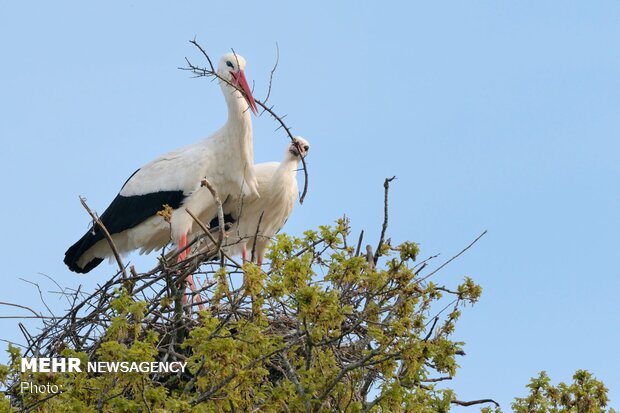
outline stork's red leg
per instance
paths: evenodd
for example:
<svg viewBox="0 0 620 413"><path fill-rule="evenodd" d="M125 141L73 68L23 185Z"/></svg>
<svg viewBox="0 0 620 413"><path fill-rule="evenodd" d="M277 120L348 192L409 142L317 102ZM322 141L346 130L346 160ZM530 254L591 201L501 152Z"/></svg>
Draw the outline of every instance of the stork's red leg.
<svg viewBox="0 0 620 413"><path fill-rule="evenodd" d="M181 252L180 252L177 262L179 262L185 260L187 256L187 249L185 249L187 245L187 235L183 234L180 238L178 247Z"/></svg>
<svg viewBox="0 0 620 413"><path fill-rule="evenodd" d="M177 262L180 262L186 259L188 254L188 250L186 249L187 243L187 234L183 234L180 238L178 247L181 252L178 257ZM188 285L193 294L197 290L193 275L194 274L189 274L187 278ZM184 293L183 298L183 303L187 304L188 300L186 295ZM199 310L204 310L205 308L202 302L199 306Z"/></svg>
<svg viewBox="0 0 620 413"><path fill-rule="evenodd" d="M183 234L180 238L179 240L178 247L181 252L179 254L177 258L177 262L181 262L185 259L187 254L185 250L182 250L186 247L187 243L187 238L186 234ZM188 303L188 298L184 292L182 300L184 305ZM188 283L190 283L190 288L191 290L191 285L193 281L188 279Z"/></svg>
<svg viewBox="0 0 620 413"><path fill-rule="evenodd" d="M244 244L242 251L242 263L245 263L247 260L247 250L245 245Z"/></svg>

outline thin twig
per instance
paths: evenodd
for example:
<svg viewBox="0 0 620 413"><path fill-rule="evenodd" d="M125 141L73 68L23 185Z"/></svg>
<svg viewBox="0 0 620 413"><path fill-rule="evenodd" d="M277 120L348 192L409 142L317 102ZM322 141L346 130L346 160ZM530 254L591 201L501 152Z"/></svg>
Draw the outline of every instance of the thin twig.
<svg viewBox="0 0 620 413"><path fill-rule="evenodd" d="M439 319L438 315L433 318L433 322L431 326L428 331L427 335L426 336L422 341L428 341L431 336L434 329Z"/></svg>
<svg viewBox="0 0 620 413"><path fill-rule="evenodd" d="M225 223L222 202L216 189L209 183L207 179L203 179L201 182L201 187L207 187L214 199L217 206L217 214L219 226L218 240L217 242L216 249L218 252L221 248L222 244L225 234Z"/></svg>
<svg viewBox="0 0 620 413"><path fill-rule="evenodd" d="M0 339L0 341L16 346L18 346L22 348L26 349L29 348L21 344L5 339Z"/></svg>
<svg viewBox="0 0 620 413"><path fill-rule="evenodd" d="M35 315L37 317L42 317L42 313L38 313L29 307L17 304L15 304L7 302L0 302L0 305L3 305L15 307L25 309L29 311Z"/></svg>
<svg viewBox="0 0 620 413"><path fill-rule="evenodd" d="M270 73L269 83L268 90L267 94L264 100L264 103L267 103L268 99L269 99L272 87L273 76L277 68L279 61L279 47L277 41L276 43L276 60L274 65Z"/></svg>
<svg viewBox="0 0 620 413"><path fill-rule="evenodd" d="M207 60L209 64L211 71L211 72L215 73L215 69L211 60L209 56L206 52L200 45L196 40L196 38L195 36L193 40L190 40L191 45L192 44L200 50L203 55Z"/></svg>
<svg viewBox="0 0 620 413"><path fill-rule="evenodd" d="M18 278L22 281L30 284L35 286L38 290L41 302L42 302L50 314L55 317L55 315L47 304L43 296L43 294L40 287L37 283L27 280L23 278Z"/></svg>
<svg viewBox="0 0 620 413"><path fill-rule="evenodd" d="M363 239L364 234L364 230L363 229L360 233L357 245L354 256L359 256Z"/></svg>
<svg viewBox="0 0 620 413"><path fill-rule="evenodd" d="M186 212L190 215L203 231L208 238L212 241L214 245L218 243L217 242L213 237L210 232L208 227L195 215L190 211L191 210L186 209ZM242 268L243 266L226 254L223 249L220 249L220 252L231 262L238 268Z"/></svg>
<svg viewBox="0 0 620 413"><path fill-rule="evenodd" d="M484 230L480 235L458 253L441 265L436 269L427 275L422 278L418 280L418 282L422 282L430 277L435 274L450 263L461 255L469 249L484 236L487 232L487 230Z"/></svg>
<svg viewBox="0 0 620 413"><path fill-rule="evenodd" d="M99 218L88 206L86 202L85 198L80 196L79 198L82 205L86 210L103 233L113 253L119 268L125 279L129 278L127 275L125 268L120 255L114 243L110 234L104 225Z"/></svg>
<svg viewBox="0 0 620 413"><path fill-rule="evenodd" d="M251 262L254 262L255 256L255 252L257 239L259 235L260 226L261 224L264 213L264 211L262 211L259 218L253 240L251 255Z"/></svg>

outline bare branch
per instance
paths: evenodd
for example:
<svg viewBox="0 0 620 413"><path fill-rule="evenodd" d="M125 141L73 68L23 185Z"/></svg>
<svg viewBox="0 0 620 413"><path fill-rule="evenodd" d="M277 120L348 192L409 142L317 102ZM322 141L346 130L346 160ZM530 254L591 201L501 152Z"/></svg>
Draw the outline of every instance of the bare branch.
<svg viewBox="0 0 620 413"><path fill-rule="evenodd" d="M17 304L15 304L7 302L0 302L0 305L10 306L20 308L25 309L29 311L35 315L37 317L42 317L42 314L38 313L29 307Z"/></svg>
<svg viewBox="0 0 620 413"><path fill-rule="evenodd" d="M222 202L216 189L209 183L207 179L203 179L201 182L201 187L206 186L211 193L214 199L217 206L217 212L219 228L218 239L216 246L217 251L221 250L222 243L225 235L225 223Z"/></svg>
<svg viewBox="0 0 620 413"><path fill-rule="evenodd" d="M210 232L208 227L196 216L190 210L186 209L186 211L199 226L203 231L206 236L212 241L215 246L217 242L213 237ZM242 268L242 265L228 255L220 248L219 251L231 262L238 268Z"/></svg>
<svg viewBox="0 0 620 413"><path fill-rule="evenodd" d="M499 403L492 399L479 399L481 400L465 401L455 400L451 400L451 403L457 405L466 407L478 404L482 404L491 403L495 405L496 407L500 407Z"/></svg>
<svg viewBox="0 0 620 413"><path fill-rule="evenodd" d="M487 230L485 230L475 239L458 253L452 257L433 271L419 280L419 282L421 282L427 279L442 269L450 263L456 259L468 250L477 242L487 233Z"/></svg>
<svg viewBox="0 0 620 413"><path fill-rule="evenodd" d="M260 227L264 213L264 211L262 211L259 218L253 240L253 242L251 254L251 262L254 262L255 256L256 243L259 236L259 233Z"/></svg>
<svg viewBox="0 0 620 413"><path fill-rule="evenodd" d="M377 248L375 252L374 261L375 265L377 264L378 258L382 255L381 251L384 244L384 240L388 225L388 206L389 184L397 177L393 176L393 177L385 179L384 184L384 218L379 242Z"/></svg>
<svg viewBox="0 0 620 413"><path fill-rule="evenodd" d="M363 229L360 233L357 245L354 256L359 256L362 243L364 234L364 233Z"/></svg>
<svg viewBox="0 0 620 413"><path fill-rule="evenodd" d="M114 243L110 234L104 225L99 218L88 206L86 202L85 198L80 196L79 198L82 205L90 215L94 222L100 229L104 235L113 253L117 263L120 271L125 279L129 278L128 277L125 268L119 253Z"/></svg>
<svg viewBox="0 0 620 413"><path fill-rule="evenodd" d="M203 55L207 60L209 64L211 72L215 74L215 69L213 64L209 56L206 52L196 40L195 36L194 39L189 41L192 44L200 50Z"/></svg>
<svg viewBox="0 0 620 413"><path fill-rule="evenodd" d="M268 91L263 103L267 103L268 99L269 99L272 87L273 76L277 68L279 61L279 47L277 41L276 44L276 60L272 69L270 73L269 84Z"/></svg>

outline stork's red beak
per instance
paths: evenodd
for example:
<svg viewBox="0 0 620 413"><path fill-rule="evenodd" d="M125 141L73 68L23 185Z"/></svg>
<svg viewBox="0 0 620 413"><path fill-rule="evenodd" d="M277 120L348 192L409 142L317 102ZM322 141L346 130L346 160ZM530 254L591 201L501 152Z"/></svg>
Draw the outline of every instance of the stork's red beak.
<svg viewBox="0 0 620 413"><path fill-rule="evenodd" d="M231 73L238 87L242 89L244 93L244 96L250 108L255 115L258 115L257 107L255 102L250 88L247 81L243 70L240 70L238 73L232 72Z"/></svg>

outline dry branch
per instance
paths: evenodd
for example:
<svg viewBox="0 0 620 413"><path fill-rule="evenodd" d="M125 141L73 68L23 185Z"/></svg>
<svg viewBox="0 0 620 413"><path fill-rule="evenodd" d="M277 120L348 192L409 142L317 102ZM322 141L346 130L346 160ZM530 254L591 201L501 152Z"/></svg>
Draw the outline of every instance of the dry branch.
<svg viewBox="0 0 620 413"><path fill-rule="evenodd" d="M388 226L388 210L389 188L389 184L397 177L393 176L390 178L386 178L384 182L384 218L382 226L381 231L379 242L377 248L375 252L374 263L376 265L379 258L382 254L382 249L384 244L385 236Z"/></svg>
<svg viewBox="0 0 620 413"><path fill-rule="evenodd" d="M225 223L222 202L216 189L209 183L207 179L203 179L201 182L201 188L206 186L212 195L216 203L217 209L217 215L219 227L218 236L218 240L216 244L216 251L220 251L225 234Z"/></svg>
<svg viewBox="0 0 620 413"><path fill-rule="evenodd" d="M96 214L89 208L84 197L80 197L80 201L83 206L92 218L94 223L99 227L107 241L113 253L120 270L126 280L128 277L126 271L120 255L116 247L110 234L107 229Z"/></svg>

